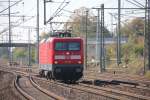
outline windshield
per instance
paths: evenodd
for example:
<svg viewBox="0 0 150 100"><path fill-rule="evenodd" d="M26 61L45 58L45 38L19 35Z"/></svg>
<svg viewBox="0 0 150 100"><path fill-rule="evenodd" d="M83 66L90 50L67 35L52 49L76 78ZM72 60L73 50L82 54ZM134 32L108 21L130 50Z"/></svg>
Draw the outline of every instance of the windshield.
<svg viewBox="0 0 150 100"><path fill-rule="evenodd" d="M74 50L72 51L80 50L80 43L78 42L56 42L55 45L55 50Z"/></svg>

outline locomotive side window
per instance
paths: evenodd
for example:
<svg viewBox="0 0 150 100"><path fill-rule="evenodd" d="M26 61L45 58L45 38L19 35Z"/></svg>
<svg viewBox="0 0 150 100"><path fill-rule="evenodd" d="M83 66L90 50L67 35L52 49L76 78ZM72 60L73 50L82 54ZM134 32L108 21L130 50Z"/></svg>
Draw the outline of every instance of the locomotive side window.
<svg viewBox="0 0 150 100"><path fill-rule="evenodd" d="M72 42L68 43L68 50L80 50L80 43L78 42Z"/></svg>
<svg viewBox="0 0 150 100"><path fill-rule="evenodd" d="M72 51L80 50L80 43L78 42L56 42L55 45L55 50L74 50Z"/></svg>

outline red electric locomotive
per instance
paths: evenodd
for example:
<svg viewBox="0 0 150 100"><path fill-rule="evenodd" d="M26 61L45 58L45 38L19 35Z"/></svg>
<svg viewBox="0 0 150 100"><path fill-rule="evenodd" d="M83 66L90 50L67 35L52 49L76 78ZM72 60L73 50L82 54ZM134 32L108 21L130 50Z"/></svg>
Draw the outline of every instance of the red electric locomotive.
<svg viewBox="0 0 150 100"><path fill-rule="evenodd" d="M39 57L40 69L39 73L41 76L45 76L51 79L54 79L68 81L76 81L80 79L83 75L84 57L83 45L83 41L81 38L77 37L65 37L67 36L71 36L71 34L69 33L60 33L52 37L51 37L46 40L42 40L39 45Z"/></svg>

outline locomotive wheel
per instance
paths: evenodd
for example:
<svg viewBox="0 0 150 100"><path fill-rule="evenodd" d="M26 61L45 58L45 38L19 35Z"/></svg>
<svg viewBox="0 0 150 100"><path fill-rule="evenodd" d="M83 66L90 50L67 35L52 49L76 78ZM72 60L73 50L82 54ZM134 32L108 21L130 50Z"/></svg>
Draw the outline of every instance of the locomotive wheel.
<svg viewBox="0 0 150 100"><path fill-rule="evenodd" d="M40 77L44 77L44 70L42 70L40 71L39 72Z"/></svg>
<svg viewBox="0 0 150 100"><path fill-rule="evenodd" d="M51 80L52 78L52 72L50 70L47 74L47 78Z"/></svg>

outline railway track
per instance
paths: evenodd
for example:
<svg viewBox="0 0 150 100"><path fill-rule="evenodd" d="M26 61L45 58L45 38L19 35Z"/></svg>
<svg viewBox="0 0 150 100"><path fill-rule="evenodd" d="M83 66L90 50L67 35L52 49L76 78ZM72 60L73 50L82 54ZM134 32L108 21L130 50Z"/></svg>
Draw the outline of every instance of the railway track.
<svg viewBox="0 0 150 100"><path fill-rule="evenodd" d="M117 90L128 92L141 95L146 96L150 96L150 88L149 87L141 86L137 83L136 82L132 82L128 81L130 82L126 81L118 81L118 82L117 84L117 80L115 84L115 80L99 80L100 82L96 84L94 82L94 78L86 78L82 81L84 82L83 83L87 84L88 85L94 85L100 87L105 87L106 89L106 87ZM86 82L86 81L85 82L83 81L86 80L90 80Z"/></svg>
<svg viewBox="0 0 150 100"><path fill-rule="evenodd" d="M26 72L22 71L11 70L7 68L2 68L2 70L7 72L9 73L13 73L16 77L15 81L14 82L14 86L19 93L23 95L26 99L31 100L66 100L65 98L57 95L49 91L46 91L48 90L42 88L33 81L31 77L29 77L30 74Z"/></svg>
<svg viewBox="0 0 150 100"><path fill-rule="evenodd" d="M142 76L140 77L136 75L133 76L125 74L121 75L123 74L116 74L106 73L102 74L98 73L94 75L94 73L97 73L92 71L88 71L84 73L85 78L92 79L98 79L107 80L105 79L110 80L124 80L138 83L139 85L140 86L136 86L140 88L145 87L145 89L149 87L150 87L150 80L148 79L146 79L143 77ZM8 68L12 70L20 71L25 72L29 72L30 69L32 75L33 74L37 74L39 73L34 71L38 70L34 67L34 68L29 67L31 68L27 67L20 67L22 68L18 67L11 67L5 66L5 68ZM89 74L91 75L86 75ZM149 89L150 91L150 88Z"/></svg>
<svg viewBox="0 0 150 100"><path fill-rule="evenodd" d="M84 78L91 79L95 79L95 78L104 80L108 79L106 80L118 80L123 81L121 80L125 81L123 80L127 81L131 81L133 83L138 83L138 85L137 86L133 85L132 86L135 86L136 88L148 91L150 91L150 81L145 79L143 78L145 77L140 77L135 75L135 77L128 75L127 76L118 74L119 75L114 75L107 73L105 74L98 74L98 76L93 76L93 75ZM34 69L26 67L21 68L15 67L16 68L11 68L12 70L16 70L17 69L19 71L29 72L29 70L33 71L30 73L33 75L37 75L38 73L34 70L38 70L36 68L32 68ZM130 88L131 85L130 85L126 85L126 88L128 86ZM124 85L125 87L125 84L121 84L119 85Z"/></svg>
<svg viewBox="0 0 150 100"><path fill-rule="evenodd" d="M150 100L150 97L149 96L145 96L133 93L129 93L129 92L122 91L115 89L105 87L101 87L90 85L88 85L80 83L81 86L84 87L95 89L98 91L100 90L105 91L108 93L119 96L120 97L124 97L124 99L120 99L123 100L125 100L125 98L130 100Z"/></svg>
<svg viewBox="0 0 150 100"><path fill-rule="evenodd" d="M122 74L124 73L120 74L118 74L106 73L108 72L104 73L100 74L100 73L93 71L85 71L84 74L87 78L92 79L96 78L99 79L106 80L104 79L113 80L117 80L126 81L130 81L138 83L141 87L149 87L150 89L150 80L142 76L134 75Z"/></svg>
<svg viewBox="0 0 150 100"><path fill-rule="evenodd" d="M144 86L138 86L134 87L130 85L120 85L112 86L111 88L111 85L107 85L103 87L90 85L86 84L78 83L80 84L69 85L62 83L54 82L50 81L50 82L44 79L40 79L42 78L38 79L42 81L41 82L40 85L42 87L46 88L47 91L49 89L49 85L53 85L51 86L58 87L55 85L57 85L62 88L66 88L66 90L64 89L60 91L64 91L62 92L67 91L76 91L80 93L81 93L85 92L84 93L91 96L92 95L96 97L97 98L100 98L114 100L114 99L117 100L150 100L149 93L147 94L149 95L145 95L146 91L150 91L150 89ZM42 84L46 84L46 83L48 84L47 87L43 85L41 85ZM16 71L16 73L22 73L21 71ZM71 94L72 96L71 92L68 92L70 96ZM67 97L66 95L63 95L63 97ZM28 72L23 72L23 73L27 73ZM33 76L35 75L32 72ZM61 93L57 93L60 94L61 96ZM70 97L67 98L71 99L70 98ZM138 92L133 92L136 91ZM75 98L72 99L71 97L72 100ZM98 99L94 99L96 100ZM141 92L142 91L144 92ZM132 93L129 93L130 92Z"/></svg>
<svg viewBox="0 0 150 100"><path fill-rule="evenodd" d="M52 93L48 91L47 91L39 86L34 82L33 81L31 78L27 77L17 77L15 82L15 86L20 93L24 95L27 99L32 100L65 100L65 98L59 96L54 94L55 93Z"/></svg>
<svg viewBox="0 0 150 100"><path fill-rule="evenodd" d="M90 95L92 94L96 96L97 96L97 98L105 99L110 100L150 100L150 97L146 96L139 95L132 93L121 91L117 90L104 87L100 87L88 85L83 84L81 83L72 85L74 84L67 85L69 84L67 84L56 82L50 82L44 79L45 80L40 81L45 83L43 84L47 84L46 83L50 85L51 83L53 87L56 87L56 85L62 88L65 88L63 87L67 88L67 89L62 91L66 91L68 88L70 90L68 91L73 91L75 90L85 92L88 96L90 93ZM44 83L40 83L38 84L42 84ZM61 91L63 90L59 90Z"/></svg>
<svg viewBox="0 0 150 100"><path fill-rule="evenodd" d="M14 85L15 78L15 74L11 72L11 73L7 71L1 70L0 68L0 100L27 100L23 97L25 96L23 96L17 91L16 90L16 89Z"/></svg>
<svg viewBox="0 0 150 100"><path fill-rule="evenodd" d="M102 74L98 74L94 75L92 71L91 74L89 71L90 75L86 73L84 77L85 79L94 80L99 80L110 81L115 80L124 82L133 83L134 83L134 84L130 85L132 84L123 84L121 83L118 88L120 88L120 86L123 87L129 88L131 91L131 87L133 89L137 89L137 91L140 90L146 91L150 91L150 80L143 77L140 77L136 75L133 76L124 74L123 75L121 74L117 74L113 75L115 74L106 73ZM136 85L134 85L135 83Z"/></svg>
<svg viewBox="0 0 150 100"><path fill-rule="evenodd" d="M105 100L103 99L108 100L119 100L122 98L118 97L118 99L113 99L116 98L115 96L111 95L113 97L111 97L107 94L98 93L98 95L95 90L95 93L94 93L90 91L88 91L82 88L79 89L79 87L77 88L71 85L66 84L57 82L55 81L47 81L47 80L35 77L34 76L34 80L43 87L48 89L49 87L50 91L56 92L54 93L60 94L64 96L70 100Z"/></svg>
<svg viewBox="0 0 150 100"><path fill-rule="evenodd" d="M122 91L116 90L118 89L114 89L103 87L99 87L91 85L90 86L85 84L79 83L79 84L74 86L74 85L70 87L73 88L87 92L93 93L94 94L106 96L106 97L115 99L120 100L150 100L150 97L146 96L139 95L132 93Z"/></svg>

